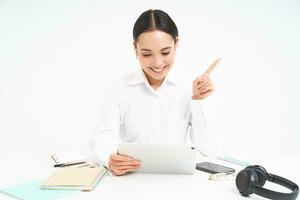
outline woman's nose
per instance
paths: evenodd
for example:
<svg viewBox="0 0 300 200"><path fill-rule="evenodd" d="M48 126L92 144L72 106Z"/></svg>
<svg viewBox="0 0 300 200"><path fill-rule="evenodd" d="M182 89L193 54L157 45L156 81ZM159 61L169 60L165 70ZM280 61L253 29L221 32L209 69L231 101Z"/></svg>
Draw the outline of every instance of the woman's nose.
<svg viewBox="0 0 300 200"><path fill-rule="evenodd" d="M162 66L163 64L164 66L164 62L163 59L162 59L158 57L154 58L154 59L152 63L153 66L158 68Z"/></svg>

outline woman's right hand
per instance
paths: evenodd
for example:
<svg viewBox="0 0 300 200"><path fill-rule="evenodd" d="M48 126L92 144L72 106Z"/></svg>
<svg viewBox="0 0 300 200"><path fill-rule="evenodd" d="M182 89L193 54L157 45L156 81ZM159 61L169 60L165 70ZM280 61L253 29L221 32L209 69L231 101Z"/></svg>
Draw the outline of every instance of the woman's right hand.
<svg viewBox="0 0 300 200"><path fill-rule="evenodd" d="M137 160L125 155L117 154L114 153L110 155L109 165L109 169L113 171L116 175L123 175L127 173L135 170L140 168L141 162L138 160Z"/></svg>

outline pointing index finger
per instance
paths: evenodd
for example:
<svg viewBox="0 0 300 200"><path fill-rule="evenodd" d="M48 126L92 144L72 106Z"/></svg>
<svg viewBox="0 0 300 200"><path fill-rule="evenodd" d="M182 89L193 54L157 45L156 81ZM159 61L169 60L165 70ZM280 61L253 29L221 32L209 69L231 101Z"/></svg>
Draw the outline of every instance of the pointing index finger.
<svg viewBox="0 0 300 200"><path fill-rule="evenodd" d="M210 75L220 61L222 59L220 58L219 58L215 60L205 72L206 75Z"/></svg>

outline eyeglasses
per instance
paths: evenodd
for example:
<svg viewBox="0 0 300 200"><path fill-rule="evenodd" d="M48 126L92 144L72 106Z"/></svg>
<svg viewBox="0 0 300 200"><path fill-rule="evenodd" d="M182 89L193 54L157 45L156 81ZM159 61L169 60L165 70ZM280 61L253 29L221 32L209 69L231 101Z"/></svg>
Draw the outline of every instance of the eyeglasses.
<svg viewBox="0 0 300 200"><path fill-rule="evenodd" d="M226 173L221 173L211 174L208 179L208 180L223 181L230 181L235 180L236 174L237 173L232 172L228 172Z"/></svg>

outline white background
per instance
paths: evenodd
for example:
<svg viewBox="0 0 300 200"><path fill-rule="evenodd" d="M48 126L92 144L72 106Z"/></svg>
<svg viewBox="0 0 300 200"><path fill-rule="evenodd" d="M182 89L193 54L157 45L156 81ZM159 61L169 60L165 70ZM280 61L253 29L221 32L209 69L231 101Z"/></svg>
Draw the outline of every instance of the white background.
<svg viewBox="0 0 300 200"><path fill-rule="evenodd" d="M139 67L132 48L132 30L134 22L141 13L150 8L158 8L168 12L178 26L180 39L175 67L185 73L185 78L191 81L203 72L216 57L223 59L212 75L216 88L215 93L203 102L208 121L210 134L219 134L222 154L240 158L247 155L300 155L300 89L299 61L300 43L300 1L194 1L190 0L180 1L155 1L151 3L147 1L88 1L84 0L46 1L18 1L0 0L0 155L33 154L42 154L47 155L51 152L73 148L77 148L88 151L92 136L95 132L103 84L125 73L133 71Z"/></svg>

